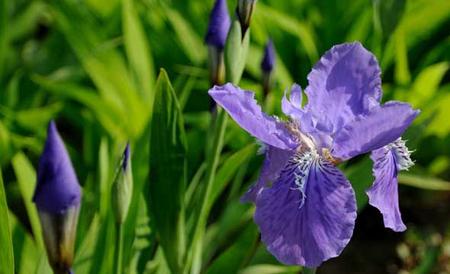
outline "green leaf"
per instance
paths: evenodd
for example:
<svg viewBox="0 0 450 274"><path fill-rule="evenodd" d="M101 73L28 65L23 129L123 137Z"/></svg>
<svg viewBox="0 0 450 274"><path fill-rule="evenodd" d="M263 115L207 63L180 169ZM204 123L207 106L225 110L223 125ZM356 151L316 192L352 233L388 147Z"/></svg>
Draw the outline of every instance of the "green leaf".
<svg viewBox="0 0 450 274"><path fill-rule="evenodd" d="M2 80L4 71L3 71L5 66L4 65L7 55L8 37L8 3L11 3L7 0L0 0L0 81Z"/></svg>
<svg viewBox="0 0 450 274"><path fill-rule="evenodd" d="M231 180L233 176L241 166L244 163L252 156L256 153L256 144L251 144L238 151L226 159L224 163L218 171L214 182L212 186L211 194L208 201L208 207L212 206L214 202L219 196Z"/></svg>
<svg viewBox="0 0 450 274"><path fill-rule="evenodd" d="M369 157L365 157L363 160L353 165L349 168L344 171L346 176L352 184L354 190L356 195L357 207L359 211L368 203L368 198L365 192L372 184L373 180L372 171L372 162Z"/></svg>
<svg viewBox="0 0 450 274"><path fill-rule="evenodd" d="M18 152L12 159L12 165L18 181L20 191L26 208L31 225L32 230L37 246L42 250L44 250L44 246L42 236L42 232L39 218L37 210L32 200L33 194L36 184L36 173L33 167L27 157L22 152Z"/></svg>
<svg viewBox="0 0 450 274"><path fill-rule="evenodd" d="M396 41L395 45L396 49L395 54L396 52L395 75L395 79L397 83L402 85L406 85L410 83L411 79L408 62L407 49L404 34L402 30L399 31L394 35Z"/></svg>
<svg viewBox="0 0 450 274"><path fill-rule="evenodd" d="M406 1L404 0L373 0L375 12L375 16L378 16L381 26L380 26L384 37L388 37L394 31L403 15L405 9Z"/></svg>
<svg viewBox="0 0 450 274"><path fill-rule="evenodd" d="M275 265L261 264L259 265L253 265L244 269L244 270L240 271L239 274L294 274L299 273L299 272L301 268L298 266L281 266Z"/></svg>
<svg viewBox="0 0 450 274"><path fill-rule="evenodd" d="M184 51L188 56L191 61L195 64L199 64L206 59L206 54L205 47L203 41L194 30L189 22L183 18L183 16L173 9L169 8L164 9L167 13L167 17L173 28L177 36L179 44L181 45Z"/></svg>
<svg viewBox="0 0 450 274"><path fill-rule="evenodd" d="M430 66L421 71L414 82L411 93L409 93L408 100L413 106L418 107L426 104L429 100L433 98L435 94L438 89L439 85L443 78L449 67L449 62L442 62Z"/></svg>
<svg viewBox="0 0 450 274"><path fill-rule="evenodd" d="M305 24L295 18L264 5L259 2L257 6L257 11L255 15L261 14L263 18L262 20L267 24L271 24L276 26L284 31L296 36L301 44L302 44L305 51L310 60L311 64L314 64L318 59L318 53L313 34L312 30Z"/></svg>
<svg viewBox="0 0 450 274"><path fill-rule="evenodd" d="M8 213L8 208L2 176L2 173L0 169L0 220L2 220L2 224L0 227L0 245L2 250L0 253L0 274L11 274L15 273L14 270L14 262L13 247L10 228Z"/></svg>
<svg viewBox="0 0 450 274"><path fill-rule="evenodd" d="M212 264L208 269L207 274L220 274L237 273L239 269L251 259L255 250L257 246L257 242L259 235L256 225L248 225L246 229L242 232L240 236L235 243L218 257Z"/></svg>
<svg viewBox="0 0 450 274"><path fill-rule="evenodd" d="M428 176L423 176L410 174L400 173L398 179L400 184L402 184L418 188L429 190L446 191L450 191L450 182L445 181L440 179Z"/></svg>
<svg viewBox="0 0 450 274"><path fill-rule="evenodd" d="M185 252L184 225L184 197L186 181L186 143L183 119L179 104L166 72L162 69L157 81L151 128L150 157L150 177L148 197L150 197L148 208L151 215L168 265L173 273L181 273Z"/></svg>
<svg viewBox="0 0 450 274"><path fill-rule="evenodd" d="M138 84L139 84L141 93L144 98L153 98L152 88L154 81L154 71L152 58L150 52L150 48L138 15L134 5L134 0L122 0L122 11L123 29L126 53L132 70L136 75Z"/></svg>

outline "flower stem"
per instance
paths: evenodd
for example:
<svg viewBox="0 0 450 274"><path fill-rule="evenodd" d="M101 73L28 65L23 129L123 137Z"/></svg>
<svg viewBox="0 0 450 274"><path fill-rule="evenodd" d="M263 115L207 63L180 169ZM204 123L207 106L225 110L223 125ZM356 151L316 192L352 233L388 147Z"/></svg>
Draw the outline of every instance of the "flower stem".
<svg viewBox="0 0 450 274"><path fill-rule="evenodd" d="M303 270L302 274L303 273L304 274L315 274L317 269L318 268L308 268L304 267Z"/></svg>
<svg viewBox="0 0 450 274"><path fill-rule="evenodd" d="M206 188L196 226L194 231L192 243L192 253L193 259L188 263L192 263L191 274L196 274L200 272L201 268L201 258L203 243L203 237L206 227L206 223L209 213L211 207L210 198L218 164L223 145L224 138L227 119L227 115L223 109L218 109L218 111L215 123L213 141L211 148L212 148L212 152L207 159Z"/></svg>
<svg viewBox="0 0 450 274"><path fill-rule="evenodd" d="M118 274L122 274L122 260L123 240L123 225L120 223L116 223L116 241L115 256L114 265L115 273Z"/></svg>

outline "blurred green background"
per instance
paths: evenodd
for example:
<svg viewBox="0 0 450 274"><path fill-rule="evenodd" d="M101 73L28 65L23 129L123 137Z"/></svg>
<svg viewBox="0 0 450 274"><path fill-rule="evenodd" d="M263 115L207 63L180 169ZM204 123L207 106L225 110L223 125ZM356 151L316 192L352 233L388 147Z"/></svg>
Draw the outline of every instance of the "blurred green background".
<svg viewBox="0 0 450 274"><path fill-rule="evenodd" d="M14 255L15 274L50 273L43 248L38 217L31 199L34 189L38 159L43 147L48 122L54 118L65 142L83 189L83 201L79 222L74 271L78 274L113 273L114 226L110 206L110 189L118 160L127 140L131 140L135 188L132 205L126 224L124 257L126 273L169 273L170 255L163 256L161 245L168 236L154 231L160 228L149 215L181 217L185 221L179 236L185 242L181 256L190 255L190 242L204 192L208 154L212 148L206 145L211 135L208 91L207 49L203 41L213 0L0 0L0 163L9 210L0 206L1 225L4 233L9 218L13 250L2 244L0 258ZM416 164L410 171L400 175L400 206L408 230L404 233L396 233L384 228L381 215L368 205L364 190L372 183L371 162L366 155L342 166L357 192L359 214L353 239L340 257L324 263L317 273L450 273L450 72L450 1L444 0L320 0L258 0L251 25L251 45L241 87L254 91L269 113L280 114L280 99L285 88L296 82L305 87L307 73L322 54L334 44L357 40L377 55L383 72L384 100L396 99L406 101L423 111L405 136ZM253 206L239 203L239 197L258 174L262 156L256 156L257 146L252 138L231 121L227 129L209 204L207 228L203 237L201 273L240 273L244 274L301 273L301 267L280 266L259 241L258 231L252 220ZM181 129L183 158L172 166L187 164L174 177L158 178L160 182L169 182L166 189L147 187L153 178L149 167L161 168L172 159L157 153L149 154L150 132L168 132L162 123L160 130L150 125L156 91L172 90L180 103L174 106L177 122L184 123ZM263 103L260 66L263 48L269 37L273 39L277 53L274 88ZM228 0L229 10L235 12L236 0ZM155 201L162 201L157 205L149 203L149 191Z"/></svg>

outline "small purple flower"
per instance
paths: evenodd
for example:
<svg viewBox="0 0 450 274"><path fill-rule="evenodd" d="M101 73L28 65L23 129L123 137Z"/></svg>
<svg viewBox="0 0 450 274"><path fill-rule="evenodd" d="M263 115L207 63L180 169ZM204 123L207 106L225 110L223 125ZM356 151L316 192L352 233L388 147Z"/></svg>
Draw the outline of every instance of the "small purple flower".
<svg viewBox="0 0 450 274"><path fill-rule="evenodd" d="M48 125L47 138L44 149L39 162L37 184L34 195L33 200L40 211L44 211L50 213L63 213L71 207L80 205L81 190L73 167L63 142L58 132L54 122L53 121Z"/></svg>
<svg viewBox="0 0 450 274"><path fill-rule="evenodd" d="M272 72L273 69L275 64L275 51L274 46L272 40L269 40L266 45L264 52L263 58L261 64L261 68L263 72L268 73Z"/></svg>
<svg viewBox="0 0 450 274"><path fill-rule="evenodd" d="M227 0L216 0L215 4L212 10L210 15L210 19L207 33L205 39L206 44L217 47L217 48L222 49L224 48L231 22L226 1Z"/></svg>
<svg viewBox="0 0 450 274"><path fill-rule="evenodd" d="M308 76L309 85L305 91L309 101L302 107L302 91L299 85L292 85L290 100L285 95L281 103L283 112L290 118L285 122L265 114L258 105L252 92L244 91L230 84L215 87L208 92L219 105L223 107L240 126L265 144L265 159L259 178L242 199L256 203L255 221L260 228L262 240L273 255L282 263L317 267L324 261L340 254L351 238L355 224L356 210L355 195L350 183L335 165L358 155L371 152L374 163L375 184L368 192L370 203L381 211L386 226L398 231L405 230L398 208L397 171L410 166L409 152L400 137L419 113L405 103L391 101L381 105L381 72L376 58L359 43L349 43L335 46L322 57Z"/></svg>

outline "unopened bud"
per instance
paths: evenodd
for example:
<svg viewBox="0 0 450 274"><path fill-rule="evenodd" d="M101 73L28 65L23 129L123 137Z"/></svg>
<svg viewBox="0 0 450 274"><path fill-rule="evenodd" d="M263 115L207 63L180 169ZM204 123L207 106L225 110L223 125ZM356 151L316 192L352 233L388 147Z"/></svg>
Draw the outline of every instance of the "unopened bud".
<svg viewBox="0 0 450 274"><path fill-rule="evenodd" d="M261 63L261 68L263 80L263 85L264 95L267 96L271 88L272 82L272 74L275 64L275 51L272 40L269 40L265 48L263 57Z"/></svg>
<svg viewBox="0 0 450 274"><path fill-rule="evenodd" d="M81 190L74 170L66 149L53 121L49 125L46 143L39 163L37 183L34 195L33 200L37 207L42 227L43 235L48 258L50 264L56 274L66 274L71 273L77 224L81 197Z"/></svg>
<svg viewBox="0 0 450 274"><path fill-rule="evenodd" d="M255 4L256 4L256 0L240 0L238 1L237 14L241 25L242 33L242 37L244 37L247 30L249 28L251 19Z"/></svg>
<svg viewBox="0 0 450 274"><path fill-rule="evenodd" d="M120 224L124 223L130 206L132 196L133 186L133 182L131 165L130 150L130 146L128 143L122 155L120 165L117 170L113 186L112 193L112 204L116 219L116 222Z"/></svg>

